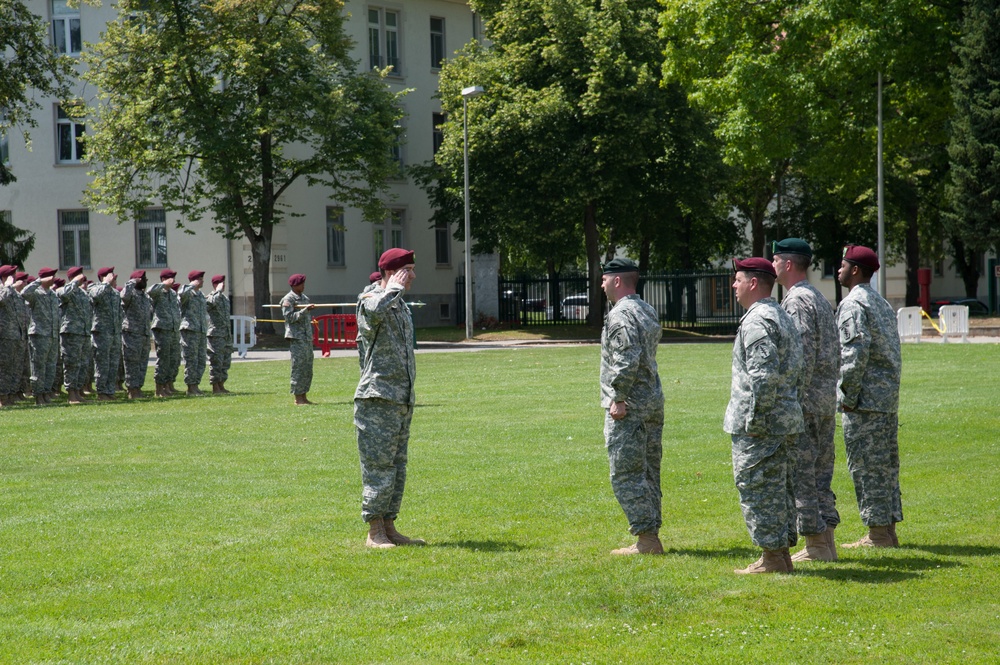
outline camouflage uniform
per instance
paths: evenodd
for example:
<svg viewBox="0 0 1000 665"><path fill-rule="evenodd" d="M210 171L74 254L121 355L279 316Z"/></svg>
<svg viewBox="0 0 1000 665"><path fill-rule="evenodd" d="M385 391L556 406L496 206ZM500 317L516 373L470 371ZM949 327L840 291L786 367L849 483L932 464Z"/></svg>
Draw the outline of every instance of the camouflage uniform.
<svg viewBox="0 0 1000 665"><path fill-rule="evenodd" d="M607 410L616 402L626 402L626 417L615 421L606 410L604 433L609 462L611 483L614 493L626 516L631 534L658 533L661 523L662 496L660 478L664 400L656 359L657 349L662 333L657 314L652 307L633 294L621 298L608 313L602 333L602 347L600 371L601 405Z"/></svg>
<svg viewBox="0 0 1000 665"><path fill-rule="evenodd" d="M124 363L125 386L131 389L141 389L144 383L147 371L150 352L150 326L152 318L152 304L149 297L144 291L137 289L135 280L130 280L125 284L121 296L123 314L122 321L122 352Z"/></svg>
<svg viewBox="0 0 1000 665"><path fill-rule="evenodd" d="M0 284L0 396L12 395L20 391L23 365L28 354L28 329L24 317L25 304L19 293L13 287Z"/></svg>
<svg viewBox="0 0 1000 665"><path fill-rule="evenodd" d="M60 348L63 367L63 383L67 390L79 391L86 385L87 363L90 357L88 348L91 344L90 332L93 319L93 305L87 292L77 283L72 281L55 291L60 301L61 318L60 329Z"/></svg>
<svg viewBox="0 0 1000 665"><path fill-rule="evenodd" d="M190 284L181 288L180 295L181 319L180 329L181 333L181 348L185 364L184 379L186 385L197 386L201 381L205 370L207 358L207 342L206 333L208 326L208 319L205 296L200 289L193 289Z"/></svg>
<svg viewBox="0 0 1000 665"><path fill-rule="evenodd" d="M403 298L403 288L377 286L359 295L357 310L360 380L355 395L354 421L356 428L363 484L362 517L366 523L377 518L396 520L400 508L405 486L409 434L414 402L415 359L413 346L414 332L410 310Z"/></svg>
<svg viewBox="0 0 1000 665"><path fill-rule="evenodd" d="M224 291L214 291L205 297L208 316L207 342L208 356L210 363L210 379L212 383L225 383L228 379L228 372L231 365L231 358L235 348L232 341L231 307L229 298Z"/></svg>
<svg viewBox="0 0 1000 665"><path fill-rule="evenodd" d="M55 380L56 367L59 354L59 298L52 290L43 289L40 281L36 280L23 289L22 294L30 309L31 322L28 331L30 352L32 389L36 396L51 393Z"/></svg>
<svg viewBox="0 0 1000 665"><path fill-rule="evenodd" d="M99 283L91 286L89 292L93 302L93 342L96 392L102 395L113 395L116 391L122 344L121 332L123 316L121 298L117 290L109 284Z"/></svg>
<svg viewBox="0 0 1000 665"><path fill-rule="evenodd" d="M291 291L281 299L282 312L285 323L285 339L290 339L291 373L290 389L292 395L302 395L307 393L311 387L314 356L312 343L313 335L311 310L299 307L299 305L309 305L308 296Z"/></svg>
<svg viewBox="0 0 1000 665"><path fill-rule="evenodd" d="M751 305L741 320L733 351L731 396L724 419L724 431L731 434L734 477L740 497L742 511L753 543L766 550L778 550L794 545L797 539L794 521L795 516L789 451L798 435L804 430L801 406L798 400L798 388L803 366L802 342L794 323L773 298L767 297Z"/></svg>
<svg viewBox="0 0 1000 665"><path fill-rule="evenodd" d="M177 295L171 288L161 282L153 285L147 290L153 308L152 335L156 345L157 356L154 371L154 379L156 384L172 384L176 379L180 364L180 342L179 338L180 322L180 309Z"/></svg>
<svg viewBox="0 0 1000 665"><path fill-rule="evenodd" d="M835 458L834 438L836 427L836 387L840 365L839 342L834 310L827 299L806 279L790 287L781 304L796 325L802 339L804 362L799 400L802 407L805 431L797 437L792 458L795 482L794 491L798 530L805 535L817 535L826 531L827 527L835 528L841 520L835 506L836 497L831 488Z"/></svg>
<svg viewBox="0 0 1000 665"><path fill-rule="evenodd" d="M841 406L846 408L842 417L848 468L854 483L861 519L866 526L889 526L903 520L899 479L898 422L897 418L901 369L901 356L896 317L890 305L867 284L860 284L851 289L838 308L837 319L841 344L841 363L838 397Z"/></svg>

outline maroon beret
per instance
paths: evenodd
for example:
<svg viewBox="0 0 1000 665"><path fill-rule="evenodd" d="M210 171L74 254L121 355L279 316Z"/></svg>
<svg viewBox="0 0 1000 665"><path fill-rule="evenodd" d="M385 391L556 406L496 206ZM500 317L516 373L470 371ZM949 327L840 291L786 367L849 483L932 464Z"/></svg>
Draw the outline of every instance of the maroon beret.
<svg viewBox="0 0 1000 665"><path fill-rule="evenodd" d="M16 266L10 265L4 265L0 267L0 281L5 279L12 274L16 273Z"/></svg>
<svg viewBox="0 0 1000 665"><path fill-rule="evenodd" d="M65 286L65 280L58 277L54 279L53 283L56 288L60 288L64 286Z"/></svg>
<svg viewBox="0 0 1000 665"><path fill-rule="evenodd" d="M873 250L865 246L853 245L849 245L844 248L843 258L848 261L868 268L874 272L879 270L880 266L877 255Z"/></svg>
<svg viewBox="0 0 1000 665"><path fill-rule="evenodd" d="M371 273L369 279L371 284L381 280L381 273L378 271L376 271Z"/></svg>
<svg viewBox="0 0 1000 665"><path fill-rule="evenodd" d="M44 267L38 271L38 278L43 278L52 277L56 274L57 270L53 268L48 267Z"/></svg>
<svg viewBox="0 0 1000 665"><path fill-rule="evenodd" d="M289 276L288 282L290 286L295 286L299 285L304 284L306 280L306 275L297 273Z"/></svg>
<svg viewBox="0 0 1000 665"><path fill-rule="evenodd" d="M176 271L169 269L163 269L160 273L160 279L162 280L176 277Z"/></svg>
<svg viewBox="0 0 1000 665"><path fill-rule="evenodd" d="M752 257L744 259L733 259L733 266L735 272L746 271L761 272L776 277L776 272L771 261L761 257Z"/></svg>
<svg viewBox="0 0 1000 665"><path fill-rule="evenodd" d="M378 267L383 270L397 270L407 265L414 263L414 252L401 248L393 248L383 252L378 263Z"/></svg>
<svg viewBox="0 0 1000 665"><path fill-rule="evenodd" d="M171 287L175 292L179 291L181 285L178 283L176 283L171 286Z"/></svg>
<svg viewBox="0 0 1000 665"><path fill-rule="evenodd" d="M225 282L226 278L225 275L219 274L212 276L211 282L214 287L220 283Z"/></svg>
<svg viewBox="0 0 1000 665"><path fill-rule="evenodd" d="M146 270L134 270L130 275L130 280L140 280L146 277Z"/></svg>
<svg viewBox="0 0 1000 665"><path fill-rule="evenodd" d="M204 277L205 271L192 270L188 273L187 278L189 282L197 279L201 279Z"/></svg>
<svg viewBox="0 0 1000 665"><path fill-rule="evenodd" d="M114 273L115 269L112 265L111 267L104 267L100 268L97 272L97 276L98 280L102 280L109 274Z"/></svg>
<svg viewBox="0 0 1000 665"><path fill-rule="evenodd" d="M68 269L67 274L67 279L71 280L83 272L83 268L79 266L75 266Z"/></svg>
<svg viewBox="0 0 1000 665"><path fill-rule="evenodd" d="M21 271L15 272L15 281L23 281L27 279L30 275L28 273Z"/></svg>
<svg viewBox="0 0 1000 665"><path fill-rule="evenodd" d="M39 279L35 276L29 274L25 276L24 281L29 282L33 282Z"/></svg>

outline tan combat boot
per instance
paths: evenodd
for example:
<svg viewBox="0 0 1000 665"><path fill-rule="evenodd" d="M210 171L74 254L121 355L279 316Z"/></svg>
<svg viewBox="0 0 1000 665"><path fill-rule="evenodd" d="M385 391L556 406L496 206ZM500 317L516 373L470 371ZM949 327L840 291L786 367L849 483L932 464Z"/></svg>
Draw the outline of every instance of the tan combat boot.
<svg viewBox="0 0 1000 665"><path fill-rule="evenodd" d="M198 385L194 384L187 384L187 396L201 396L205 394L199 389Z"/></svg>
<svg viewBox="0 0 1000 665"><path fill-rule="evenodd" d="M395 528L393 519L384 519L384 526L386 535L393 545L401 546L426 545L426 540L415 538L410 538L398 532Z"/></svg>
<svg viewBox="0 0 1000 665"><path fill-rule="evenodd" d="M231 394L231 391L227 390L225 387L225 382L221 381L217 383L219 384L218 385L221 393L226 394Z"/></svg>
<svg viewBox="0 0 1000 665"><path fill-rule="evenodd" d="M164 398L168 397L168 395L165 388L165 384L157 383L155 389L155 396L159 398Z"/></svg>
<svg viewBox="0 0 1000 665"><path fill-rule="evenodd" d="M899 544L898 538L896 532L896 524L894 521L889 527L889 531L893 546L898 548Z"/></svg>
<svg viewBox="0 0 1000 665"><path fill-rule="evenodd" d="M169 382L165 384L164 383L166 394L169 396L175 395L178 392L174 386L173 382Z"/></svg>
<svg viewBox="0 0 1000 665"><path fill-rule="evenodd" d="M390 541L386 533L385 525L382 518L375 518L369 522L369 530L366 541L366 546L372 548L391 548L396 547L394 543Z"/></svg>
<svg viewBox="0 0 1000 665"><path fill-rule="evenodd" d="M733 570L737 574L755 574L778 573L792 572L788 567L785 560L783 550L767 550L765 549L759 559L746 568Z"/></svg>
<svg viewBox="0 0 1000 665"><path fill-rule="evenodd" d="M822 534L805 536L806 544L803 549L791 557L791 561L795 562L816 561L835 561L835 555L830 551L827 533L825 530Z"/></svg>
<svg viewBox="0 0 1000 665"><path fill-rule="evenodd" d="M873 547L883 548L896 547L891 536L890 527L886 526L870 526L868 534L856 542L842 545L844 548Z"/></svg>
<svg viewBox="0 0 1000 665"><path fill-rule="evenodd" d="M663 554L664 552L662 545L657 533L651 532L646 532L638 534L636 543L628 547L612 550L611 554L616 555L655 554Z"/></svg>
<svg viewBox="0 0 1000 665"><path fill-rule="evenodd" d="M140 388L128 388L127 396L129 400L139 399L143 398L143 394Z"/></svg>
<svg viewBox="0 0 1000 665"><path fill-rule="evenodd" d="M212 393L215 394L221 394L224 392L221 388L221 384L218 382L212 382Z"/></svg>
<svg viewBox="0 0 1000 665"><path fill-rule="evenodd" d="M299 394L295 395L295 405L310 405L315 404L308 400L306 393L302 393L304 394Z"/></svg>
<svg viewBox="0 0 1000 665"><path fill-rule="evenodd" d="M68 403L72 405L81 404L83 401L83 396L79 390L73 389L68 389Z"/></svg>
<svg viewBox="0 0 1000 665"><path fill-rule="evenodd" d="M828 547L832 556L832 561L838 561L837 547L834 534L835 528L828 526L823 535L826 537Z"/></svg>

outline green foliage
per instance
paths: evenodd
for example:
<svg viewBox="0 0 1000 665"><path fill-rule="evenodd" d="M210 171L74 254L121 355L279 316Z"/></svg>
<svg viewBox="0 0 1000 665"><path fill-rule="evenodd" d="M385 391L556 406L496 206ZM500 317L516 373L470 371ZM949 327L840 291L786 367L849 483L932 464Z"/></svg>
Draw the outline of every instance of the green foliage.
<svg viewBox="0 0 1000 665"><path fill-rule="evenodd" d="M35 234L15 226L8 220L4 214L0 213L0 264L8 264L23 267L26 259L35 246Z"/></svg>

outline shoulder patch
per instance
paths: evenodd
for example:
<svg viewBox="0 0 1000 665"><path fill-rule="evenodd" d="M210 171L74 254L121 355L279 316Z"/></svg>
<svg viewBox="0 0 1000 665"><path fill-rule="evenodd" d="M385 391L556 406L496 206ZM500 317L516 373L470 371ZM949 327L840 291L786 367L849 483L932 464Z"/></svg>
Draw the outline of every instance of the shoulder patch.
<svg viewBox="0 0 1000 665"><path fill-rule="evenodd" d="M840 340L842 344L847 344L854 340L858 335L857 325L853 317L845 317L839 326Z"/></svg>

